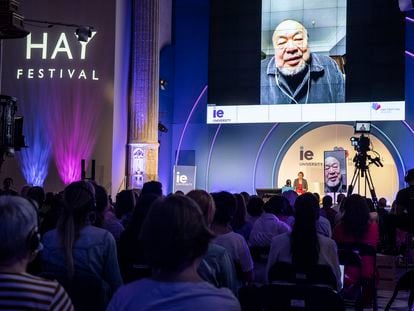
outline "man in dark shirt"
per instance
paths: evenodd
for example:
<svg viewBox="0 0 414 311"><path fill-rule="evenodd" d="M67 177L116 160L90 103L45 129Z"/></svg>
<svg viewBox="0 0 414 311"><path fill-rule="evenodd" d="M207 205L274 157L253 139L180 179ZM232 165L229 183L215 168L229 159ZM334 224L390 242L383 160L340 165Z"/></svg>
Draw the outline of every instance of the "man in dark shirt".
<svg viewBox="0 0 414 311"><path fill-rule="evenodd" d="M395 249L396 228L406 231L410 233L414 233L414 169L409 169L405 177L405 181L409 186L405 188L400 190L397 194L396 199L397 208L396 209L396 215L389 215L388 219L389 225L389 233L390 243L391 247Z"/></svg>

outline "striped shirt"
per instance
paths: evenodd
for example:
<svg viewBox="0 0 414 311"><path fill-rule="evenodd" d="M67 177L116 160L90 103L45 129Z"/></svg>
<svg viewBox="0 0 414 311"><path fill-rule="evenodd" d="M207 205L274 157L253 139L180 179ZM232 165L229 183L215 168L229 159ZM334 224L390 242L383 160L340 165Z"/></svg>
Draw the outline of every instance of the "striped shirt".
<svg viewBox="0 0 414 311"><path fill-rule="evenodd" d="M0 273L0 310L62 310L64 311L69 310L73 311L74 309L70 299L61 285L55 281L51 281L34 276L27 273Z"/></svg>

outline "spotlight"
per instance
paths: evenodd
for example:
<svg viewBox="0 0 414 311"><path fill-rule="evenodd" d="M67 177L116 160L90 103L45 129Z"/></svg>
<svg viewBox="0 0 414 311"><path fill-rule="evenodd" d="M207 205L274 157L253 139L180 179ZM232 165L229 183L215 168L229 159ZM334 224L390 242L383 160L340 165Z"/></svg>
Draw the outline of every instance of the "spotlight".
<svg viewBox="0 0 414 311"><path fill-rule="evenodd" d="M92 36L92 31L93 27L87 26L81 26L76 29L76 34L78 41L83 42L88 42L89 38Z"/></svg>
<svg viewBox="0 0 414 311"><path fill-rule="evenodd" d="M168 85L168 81L163 79L160 79L160 89L164 91L164 89L165 91Z"/></svg>

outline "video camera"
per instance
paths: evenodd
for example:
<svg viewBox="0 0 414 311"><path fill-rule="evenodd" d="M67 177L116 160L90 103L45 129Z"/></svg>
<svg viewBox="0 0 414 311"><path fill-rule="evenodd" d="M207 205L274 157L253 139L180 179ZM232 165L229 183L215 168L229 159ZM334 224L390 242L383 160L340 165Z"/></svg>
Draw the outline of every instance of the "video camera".
<svg viewBox="0 0 414 311"><path fill-rule="evenodd" d="M370 149L370 138L364 135L365 134L369 134L371 130L371 123L369 122L361 122L357 121L354 126L354 130L355 134L361 134L361 136L359 137L354 136L350 138L352 146L354 146L354 149L359 153L365 153L369 151Z"/></svg>

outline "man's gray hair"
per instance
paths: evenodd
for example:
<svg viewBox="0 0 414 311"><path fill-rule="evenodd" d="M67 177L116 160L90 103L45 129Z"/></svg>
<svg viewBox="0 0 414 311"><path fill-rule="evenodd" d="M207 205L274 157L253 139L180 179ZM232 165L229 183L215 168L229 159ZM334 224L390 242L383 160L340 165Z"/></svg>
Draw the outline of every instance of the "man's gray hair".
<svg viewBox="0 0 414 311"><path fill-rule="evenodd" d="M6 195L4 196L0 196L0 263L8 263L25 255L28 250L27 248L28 236L33 229L37 226L37 214L34 206L27 200L18 196L10 196Z"/></svg>

